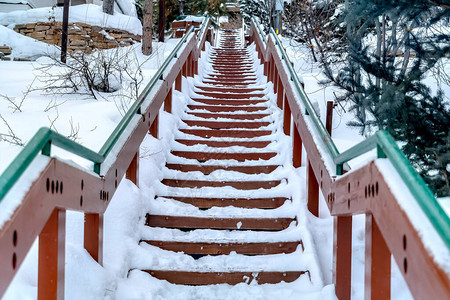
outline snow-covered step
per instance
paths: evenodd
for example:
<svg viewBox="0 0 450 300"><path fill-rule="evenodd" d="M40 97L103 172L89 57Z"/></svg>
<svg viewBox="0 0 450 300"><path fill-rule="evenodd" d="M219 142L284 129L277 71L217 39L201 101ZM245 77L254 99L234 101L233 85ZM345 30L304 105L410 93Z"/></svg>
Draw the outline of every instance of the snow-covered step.
<svg viewBox="0 0 450 300"><path fill-rule="evenodd" d="M258 112L267 110L267 106L226 106L204 105L188 105L188 109L192 111L193 110L198 110L212 112Z"/></svg>
<svg viewBox="0 0 450 300"><path fill-rule="evenodd" d="M233 171L248 174L267 174L272 172L278 168L278 165L261 165L247 166L243 166L223 165L225 166L217 165L199 165L179 164L169 163L165 166L172 170L176 170L184 172L194 172L196 171L206 175L210 174L218 170L229 171Z"/></svg>
<svg viewBox="0 0 450 300"><path fill-rule="evenodd" d="M195 230L196 229L211 229L234 230L253 230L276 231L282 230L288 228L292 222L296 222L296 218L245 218L237 216L233 218L205 217L178 216L166 215L153 215L147 214L145 225L152 227L158 227L171 228Z"/></svg>
<svg viewBox="0 0 450 300"><path fill-rule="evenodd" d="M298 279L302 275L303 275L309 271L303 272L292 271L286 272L203 272L181 271L146 270L150 275L158 279L167 281L175 284L188 285L207 285L226 284L235 285L241 283L254 284L255 282L259 284L272 284L282 282L292 282Z"/></svg>
<svg viewBox="0 0 450 300"><path fill-rule="evenodd" d="M266 99L244 99L246 100L238 99L229 100L231 99L208 98L190 98L195 102L209 105L220 106L242 106L261 105L266 104L268 100Z"/></svg>
<svg viewBox="0 0 450 300"><path fill-rule="evenodd" d="M300 245L303 249L302 241L284 242L272 242L244 243L213 242L212 243L198 242L183 242L171 241L149 240L142 240L142 242L158 247L164 250L178 252L184 252L185 254L201 256L206 255L225 255L234 252L238 254L251 255L266 255L270 254L293 253Z"/></svg>
<svg viewBox="0 0 450 300"><path fill-rule="evenodd" d="M281 184L281 180L259 181L205 181L197 180L175 179L165 179L161 182L168 186L182 188L190 188L213 187L232 187L236 189L243 190L270 189L277 186Z"/></svg>
<svg viewBox="0 0 450 300"><path fill-rule="evenodd" d="M171 153L176 156L185 158L190 159L194 159L200 162L202 162L213 159L218 160L224 159L225 160L234 160L238 161L253 160L268 160L276 156L278 153L270 152L260 152L238 153L216 152L211 152L177 151L172 151Z"/></svg>
<svg viewBox="0 0 450 300"><path fill-rule="evenodd" d="M208 138L211 137L223 137L246 138L250 138L266 136L272 134L272 131L268 130L246 130L242 129L238 130L231 130L229 129L225 130L203 129L178 129L183 133L200 137Z"/></svg>
<svg viewBox="0 0 450 300"><path fill-rule="evenodd" d="M184 139L176 139L175 141L186 146L205 145L209 147L218 148L238 146L242 147L251 148L264 148L268 146L273 141L220 141L208 140L204 140L190 139L192 140Z"/></svg>
<svg viewBox="0 0 450 300"><path fill-rule="evenodd" d="M166 196L160 196L160 198L171 199L184 203L189 204L201 209L208 209L214 207L226 207L230 206L242 208L249 208L272 209L277 208L283 205L286 201L290 201L290 199L285 197L278 197L256 198L223 198L201 197L188 197Z"/></svg>
<svg viewBox="0 0 450 300"><path fill-rule="evenodd" d="M240 114L234 113L233 114L227 113L208 113L196 112L186 111L184 114L186 119L187 118L198 120L206 119L207 120L229 121L233 121L235 122L239 121L254 120L264 121L268 120L273 121L273 116L269 114L255 113L238 113Z"/></svg>

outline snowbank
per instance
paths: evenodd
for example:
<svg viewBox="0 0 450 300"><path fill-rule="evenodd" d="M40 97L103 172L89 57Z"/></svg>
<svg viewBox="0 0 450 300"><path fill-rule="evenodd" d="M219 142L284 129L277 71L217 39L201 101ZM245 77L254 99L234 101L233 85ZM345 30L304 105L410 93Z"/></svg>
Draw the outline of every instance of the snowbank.
<svg viewBox="0 0 450 300"><path fill-rule="evenodd" d="M48 54L52 55L59 51L54 45L47 44L43 42L38 41L29 37L24 36L4 26L0 25L0 45L4 45L8 46L12 49L12 53L10 56L13 58L17 57L29 59L34 60L38 57Z"/></svg>
<svg viewBox="0 0 450 300"><path fill-rule="evenodd" d="M122 29L134 34L142 35L142 26L139 20L135 17L120 14L116 12L114 15L110 15L103 13L101 6L89 4L70 7L69 18L69 22L81 22L102 27ZM32 9L24 11L16 11L8 13L0 13L0 24L12 28L17 24L26 24L30 23L55 21L62 22L63 8L59 7L52 8L48 7L44 8Z"/></svg>

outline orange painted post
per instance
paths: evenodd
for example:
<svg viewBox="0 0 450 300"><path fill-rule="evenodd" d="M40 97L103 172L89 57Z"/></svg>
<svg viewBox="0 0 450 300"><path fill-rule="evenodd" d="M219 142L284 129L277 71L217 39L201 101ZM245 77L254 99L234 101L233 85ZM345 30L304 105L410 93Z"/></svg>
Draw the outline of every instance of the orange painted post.
<svg viewBox="0 0 450 300"><path fill-rule="evenodd" d="M302 140L298 131L296 123L294 121L293 136L293 164L295 168L301 167L302 163Z"/></svg>
<svg viewBox="0 0 450 300"><path fill-rule="evenodd" d="M281 109L283 109L283 104L284 92L284 88L279 75L277 80L278 84L277 95L277 106Z"/></svg>
<svg viewBox="0 0 450 300"><path fill-rule="evenodd" d="M64 299L65 275L65 242L66 220L66 210L55 209L52 213L46 224L39 235L38 282L38 300L57 299Z"/></svg>
<svg viewBox="0 0 450 300"><path fill-rule="evenodd" d="M164 110L169 113L173 112L172 111L172 88L170 88L166 97L164 101Z"/></svg>
<svg viewBox="0 0 450 300"><path fill-rule="evenodd" d="M352 241L352 216L342 216L340 217L334 217L333 260L333 281L335 284L335 292L338 299L343 300L351 300L351 275Z"/></svg>
<svg viewBox="0 0 450 300"><path fill-rule="evenodd" d="M390 299L391 289L390 291L391 283L391 254L388 247L372 214L366 214L365 252L365 299Z"/></svg>
<svg viewBox="0 0 450 300"><path fill-rule="evenodd" d="M308 158L307 169L307 203L308 209L314 216L319 217L319 185L310 162Z"/></svg>
<svg viewBox="0 0 450 300"><path fill-rule="evenodd" d="M101 265L103 262L103 214L89 213L85 213L84 218L84 247L91 256L96 261Z"/></svg>
<svg viewBox="0 0 450 300"><path fill-rule="evenodd" d="M126 172L126 178L133 182L136 186L139 186L139 151L138 151L133 158Z"/></svg>
<svg viewBox="0 0 450 300"><path fill-rule="evenodd" d="M285 135L290 135L291 121L291 110L288 101L286 93L284 96L284 121L283 126Z"/></svg>
<svg viewBox="0 0 450 300"><path fill-rule="evenodd" d="M182 90L182 70L180 70L180 71L176 78L175 83L175 90L179 91L180 93Z"/></svg>
<svg viewBox="0 0 450 300"><path fill-rule="evenodd" d="M190 77L191 75L191 54L189 54L187 59L186 62L186 77Z"/></svg>
<svg viewBox="0 0 450 300"><path fill-rule="evenodd" d="M273 57L271 57L271 65L270 80L273 84L275 80L275 65Z"/></svg>
<svg viewBox="0 0 450 300"><path fill-rule="evenodd" d="M158 138L158 134L159 120L159 115L157 115L150 127L149 132L153 137Z"/></svg>
<svg viewBox="0 0 450 300"><path fill-rule="evenodd" d="M267 63L268 64L267 69L268 74L267 75L267 81L269 82L271 81L272 73L272 66L271 57Z"/></svg>

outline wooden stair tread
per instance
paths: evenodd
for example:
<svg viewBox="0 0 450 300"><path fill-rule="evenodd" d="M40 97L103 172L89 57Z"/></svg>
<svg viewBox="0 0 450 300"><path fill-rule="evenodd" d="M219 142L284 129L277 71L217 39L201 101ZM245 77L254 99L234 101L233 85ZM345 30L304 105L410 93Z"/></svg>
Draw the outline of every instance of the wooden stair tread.
<svg viewBox="0 0 450 300"><path fill-rule="evenodd" d="M189 110L206 110L212 112L233 112L242 111L249 112L262 111L267 110L267 107L263 106L222 106L202 105L188 105Z"/></svg>
<svg viewBox="0 0 450 300"><path fill-rule="evenodd" d="M284 197L262 198L211 198L189 197L165 196L157 196L170 199L193 205L199 208L206 209L214 207L224 207L231 206L245 208L250 208L271 209L279 207L290 199Z"/></svg>
<svg viewBox="0 0 450 300"><path fill-rule="evenodd" d="M249 99L243 100L234 98L226 99L218 99L196 98L192 98L193 101L200 103L209 105L226 106L244 106L260 104L268 102L267 101L267 99ZM234 100L229 100L232 99Z"/></svg>
<svg viewBox="0 0 450 300"><path fill-rule="evenodd" d="M216 242L212 243L200 242L186 242L170 241L148 240L143 240L142 242L158 247L164 250L178 252L184 252L185 254L196 255L226 255L233 251L238 254L251 255L265 255L270 254L291 253L295 251L299 245L303 245L301 241L285 242L276 242L240 243Z"/></svg>
<svg viewBox="0 0 450 300"><path fill-rule="evenodd" d="M167 281L174 284L185 285L201 285L226 284L235 285L241 283L246 283L250 284L254 279L260 284L274 284L282 282L292 282L296 280L309 271L297 271L275 272L268 272L264 271L254 272L202 272L180 271L143 270L152 276L158 279Z"/></svg>
<svg viewBox="0 0 450 300"><path fill-rule="evenodd" d="M213 129L220 129L239 128L256 129L262 127L264 127L270 125L270 122L247 122L213 121L191 120L183 120L183 122L189 126L194 126L207 127Z"/></svg>
<svg viewBox="0 0 450 300"><path fill-rule="evenodd" d="M183 229L212 229L235 230L253 230L276 231L284 230L289 227L291 223L296 220L293 218L243 218L239 217L231 218L207 217L203 218L187 216L179 216L153 215L147 214L146 219L146 225L152 227L174 228Z"/></svg>
<svg viewBox="0 0 450 300"><path fill-rule="evenodd" d="M201 91L197 91L194 93L198 94L213 98L222 99L241 99L258 98L262 98L266 95L262 93L231 93L211 92Z"/></svg>
<svg viewBox="0 0 450 300"><path fill-rule="evenodd" d="M184 172L190 172L197 171L201 172L206 175L207 175L217 170L234 171L249 174L268 174L274 171L274 170L280 166L274 165L269 165L247 166L230 166L208 165L200 165L178 164L173 164L169 163L165 165L167 168Z"/></svg>
<svg viewBox="0 0 450 300"><path fill-rule="evenodd" d="M186 134L193 135L206 138L213 137L222 137L245 138L250 138L266 136L272 134L272 131L268 130L232 130L228 129L226 130L204 129L180 129L178 130Z"/></svg>
<svg viewBox="0 0 450 300"><path fill-rule="evenodd" d="M201 145L205 145L211 147L226 147L239 146L249 148L263 148L267 146L272 142L270 141L222 141L200 140L195 140L179 139L174 140L179 143L183 144L187 146Z"/></svg>
<svg viewBox="0 0 450 300"><path fill-rule="evenodd" d="M270 189L280 184L281 184L281 180L259 181L209 181L197 180L175 179L163 179L162 183L167 186L182 188L190 188L213 187L232 187L236 189L243 190L268 189Z"/></svg>
<svg viewBox="0 0 450 300"><path fill-rule="evenodd" d="M263 88L238 88L240 87L232 88L215 87L201 86L196 86L197 89L200 89L207 92L224 92L243 93L248 93L258 91L263 91Z"/></svg>
<svg viewBox="0 0 450 300"><path fill-rule="evenodd" d="M230 159L235 160L242 162L246 160L268 160L274 157L278 154L274 152L263 152L241 153L215 152L186 151L172 151L171 153L176 156L185 158L190 159L195 159L199 161L216 160L226 160Z"/></svg>
<svg viewBox="0 0 450 300"><path fill-rule="evenodd" d="M222 118L240 120L255 120L264 118L270 116L270 114L261 114L257 113L243 114L238 114L218 113L211 113L191 112L187 112L187 114L202 118L208 119L211 118L216 118L214 119Z"/></svg>

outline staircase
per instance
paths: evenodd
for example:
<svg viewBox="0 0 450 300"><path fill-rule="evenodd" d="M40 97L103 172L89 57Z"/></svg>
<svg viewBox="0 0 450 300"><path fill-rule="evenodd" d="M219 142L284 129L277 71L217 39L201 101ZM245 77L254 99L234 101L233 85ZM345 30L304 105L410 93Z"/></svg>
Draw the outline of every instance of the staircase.
<svg viewBox="0 0 450 300"><path fill-rule="evenodd" d="M239 48L241 41L236 31L221 31L219 48L211 49L209 59L212 68L202 76L202 81L197 80L189 103L182 118L182 125L178 128L164 171L165 176L157 190L157 194L146 217L145 227L140 245L141 256L151 259L135 259L135 268L151 275L154 279L167 281L171 284L197 286L223 284L275 284L295 282L308 289L322 285L311 240L305 227L306 209L302 199L300 178L292 166L292 159L281 154L290 143L290 139L282 133L282 113L277 107L272 85L259 84L260 65L247 49ZM297 215L299 211L305 211L304 215Z"/></svg>

